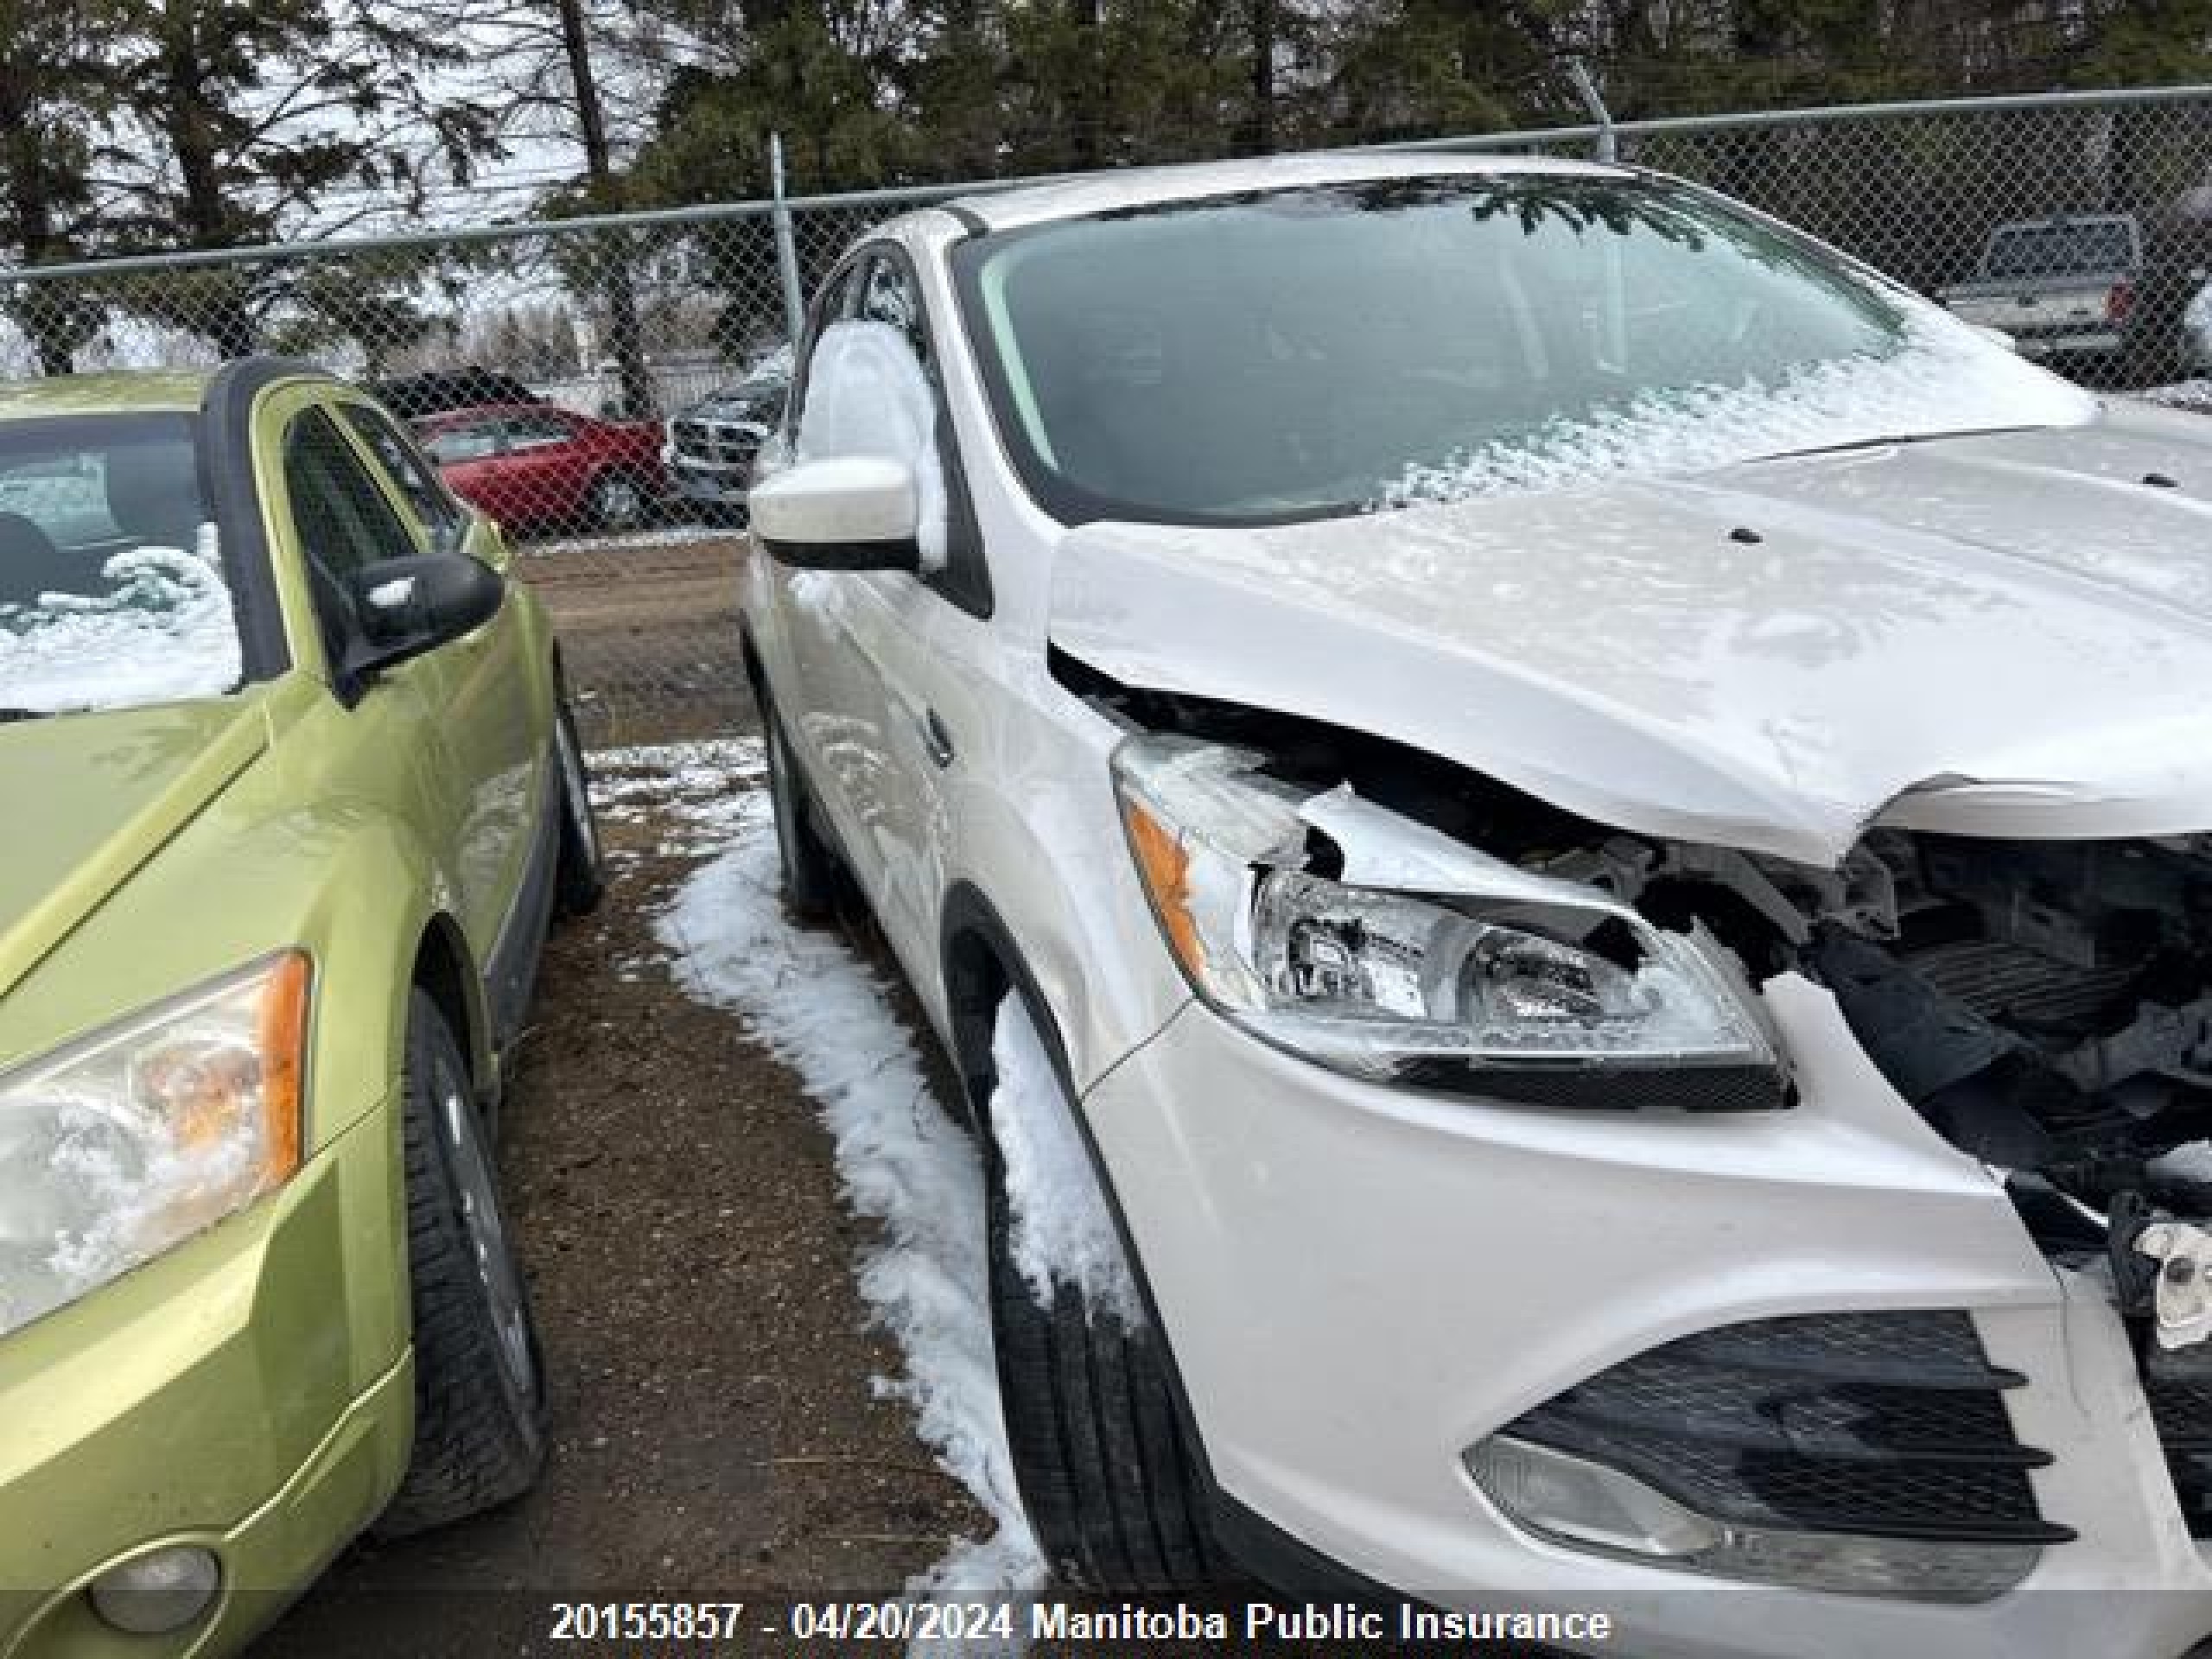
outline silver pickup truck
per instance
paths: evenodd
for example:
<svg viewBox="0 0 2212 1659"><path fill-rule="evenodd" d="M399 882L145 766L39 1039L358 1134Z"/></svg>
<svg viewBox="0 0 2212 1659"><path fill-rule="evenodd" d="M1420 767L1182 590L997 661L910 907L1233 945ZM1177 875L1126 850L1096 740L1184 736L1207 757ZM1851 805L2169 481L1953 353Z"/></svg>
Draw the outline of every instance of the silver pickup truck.
<svg viewBox="0 0 2212 1659"><path fill-rule="evenodd" d="M1939 301L1965 321L2004 331L2014 340L2022 355L2041 359L2113 359L2121 352L2143 266L2144 244L2140 226L2132 214L2103 214L2012 221L1993 228L1974 278L1941 291Z"/></svg>

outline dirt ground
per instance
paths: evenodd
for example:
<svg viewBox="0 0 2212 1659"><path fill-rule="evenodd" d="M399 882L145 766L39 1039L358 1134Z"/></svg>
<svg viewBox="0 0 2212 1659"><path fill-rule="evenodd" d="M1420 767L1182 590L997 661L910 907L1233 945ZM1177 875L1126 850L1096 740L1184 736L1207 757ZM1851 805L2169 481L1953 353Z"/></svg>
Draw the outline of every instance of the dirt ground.
<svg viewBox="0 0 2212 1659"><path fill-rule="evenodd" d="M524 545L516 569L544 600L556 620L584 741L591 747L743 730L751 717L739 656L735 605L742 534L677 530L619 541L554 541Z"/></svg>

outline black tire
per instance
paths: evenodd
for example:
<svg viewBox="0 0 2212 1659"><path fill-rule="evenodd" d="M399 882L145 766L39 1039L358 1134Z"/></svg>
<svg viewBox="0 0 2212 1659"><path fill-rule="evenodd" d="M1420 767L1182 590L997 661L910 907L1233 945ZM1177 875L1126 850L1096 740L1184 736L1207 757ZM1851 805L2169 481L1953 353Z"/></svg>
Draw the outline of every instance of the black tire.
<svg viewBox="0 0 2212 1659"><path fill-rule="evenodd" d="M823 920L834 912L839 888L839 865L836 855L816 825L810 790L791 753L775 706L765 696L760 699L771 802L774 816L784 903L791 915L801 920Z"/></svg>
<svg viewBox="0 0 2212 1659"><path fill-rule="evenodd" d="M1173 1393L1165 1338L1141 1312L1133 1326L1119 1308L1092 1309L1079 1287L1059 1283L1049 1305L1042 1304L1011 1255L1009 1205L996 1141L987 1134L988 1274L997 1370L1015 1477L1035 1535L1053 1573L1065 1582L1111 1599L1198 1591L1236 1581L1208 1530L1198 1463ZM988 1096L978 1119L988 1122Z"/></svg>
<svg viewBox="0 0 2212 1659"><path fill-rule="evenodd" d="M590 798L588 770L565 689L559 694L556 721L556 763L559 772L559 844L556 875L556 909L563 917L582 916L595 910L603 894L605 884L603 853L595 814Z"/></svg>
<svg viewBox="0 0 2212 1659"><path fill-rule="evenodd" d="M437 1004L419 988L410 997L404 1084L404 1154L415 1366L416 1419L411 1463L397 1494L374 1529L383 1537L406 1535L462 1518L517 1498L535 1484L546 1455L542 1365L528 1298L500 1217L486 1141L461 1053Z"/></svg>

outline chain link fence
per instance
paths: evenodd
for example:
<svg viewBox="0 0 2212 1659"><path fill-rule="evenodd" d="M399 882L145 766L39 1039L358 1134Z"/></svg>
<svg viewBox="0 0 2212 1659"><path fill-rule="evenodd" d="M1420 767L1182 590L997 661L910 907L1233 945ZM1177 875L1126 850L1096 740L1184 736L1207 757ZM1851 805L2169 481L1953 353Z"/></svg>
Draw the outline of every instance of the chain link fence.
<svg viewBox="0 0 2212 1659"><path fill-rule="evenodd" d="M893 215L1001 181L596 219L427 231L419 235L39 268L0 279L0 375L18 378L111 368L199 367L254 350L301 356L372 386L414 429L454 487L500 518L563 625L570 671L594 739L620 741L715 729L743 715L732 608L746 482L755 448L782 412L793 311L854 240ZM2212 369L2212 89L2184 88L1733 116L1484 136L1411 149L1618 157L1709 185L1805 228L1978 321L2005 327L2062 371L2110 386L2167 385Z"/></svg>

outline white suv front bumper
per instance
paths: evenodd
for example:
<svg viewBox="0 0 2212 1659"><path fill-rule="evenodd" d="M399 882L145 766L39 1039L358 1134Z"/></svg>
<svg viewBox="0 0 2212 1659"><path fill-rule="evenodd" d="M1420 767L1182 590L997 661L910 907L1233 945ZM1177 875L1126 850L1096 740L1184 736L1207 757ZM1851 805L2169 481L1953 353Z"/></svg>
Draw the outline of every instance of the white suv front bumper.
<svg viewBox="0 0 2212 1659"><path fill-rule="evenodd" d="M2212 1565L2183 1522L2121 1324L2099 1279L2059 1272L2036 1249L1995 1178L1929 1130L1866 1059L1824 991L1788 977L1768 987L1768 1002L1795 1062L1800 1103L1789 1111L1707 1117L1538 1110L1417 1093L1348 1079L1266 1047L1194 1004L1098 1082L1084 1105L1173 1351L1213 1477L1225 1496L1332 1561L1406 1595L1454 1607L1612 1608L1622 1622L1611 1650L1716 1659L1859 1654L2171 1659L2212 1628ZM1465 1472L1464 1451L1565 1389L1648 1350L1712 1327L1797 1314L1910 1309L1967 1310L1990 1362L2026 1377L2005 1396L2018 1440L2053 1454L2030 1478L2041 1514L2077 1535L2046 1548L2021 1589L1971 1606L1741 1586L1542 1542L1504 1520Z"/></svg>

